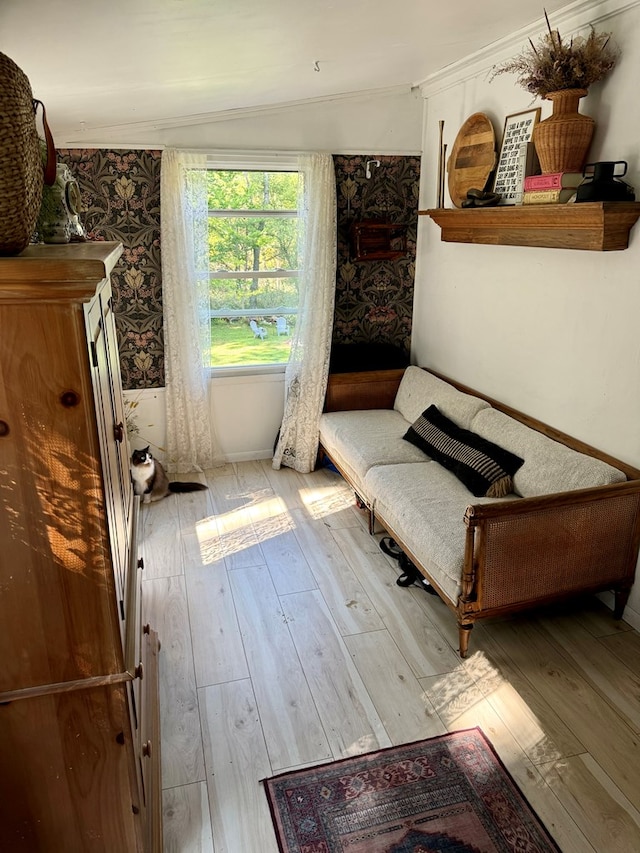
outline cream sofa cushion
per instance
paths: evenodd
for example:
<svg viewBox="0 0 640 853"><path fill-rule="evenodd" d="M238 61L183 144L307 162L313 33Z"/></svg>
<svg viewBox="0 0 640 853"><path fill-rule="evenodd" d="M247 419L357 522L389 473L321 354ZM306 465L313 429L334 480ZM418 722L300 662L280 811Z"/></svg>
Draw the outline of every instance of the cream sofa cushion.
<svg viewBox="0 0 640 853"><path fill-rule="evenodd" d="M365 488L373 500L374 511L402 540L404 545L418 557L426 570L452 602L457 602L464 560L465 538L464 516L467 506L519 499L512 495L506 499L477 498L451 473L434 461L429 461L422 464L405 464L378 466L370 469L365 478Z"/></svg>
<svg viewBox="0 0 640 853"><path fill-rule="evenodd" d="M423 452L407 441L403 437L409 425L398 411L381 409L332 412L321 414L319 430L320 442L337 465L342 468L356 487L362 487L365 475L372 466L411 462L424 462L427 458ZM366 491L360 497L367 498Z"/></svg>
<svg viewBox="0 0 640 853"><path fill-rule="evenodd" d="M576 451L544 435L499 411L489 408L478 413L473 420L471 429L481 436L522 457L526 461L513 477L514 490L523 497L529 497L622 482L626 480L625 474L607 463Z"/></svg>
<svg viewBox="0 0 640 853"><path fill-rule="evenodd" d="M395 399L394 408L411 424L432 404L436 405L441 412L461 427L469 429L474 416L481 410L489 407L489 403L479 398L460 392L451 385L416 366L409 366L404 373Z"/></svg>

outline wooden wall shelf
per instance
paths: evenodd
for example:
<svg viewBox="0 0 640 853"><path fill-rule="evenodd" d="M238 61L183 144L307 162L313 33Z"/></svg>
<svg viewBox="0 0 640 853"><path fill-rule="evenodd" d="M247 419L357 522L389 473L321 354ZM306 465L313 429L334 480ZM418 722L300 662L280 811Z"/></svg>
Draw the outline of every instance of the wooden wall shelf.
<svg viewBox="0 0 640 853"><path fill-rule="evenodd" d="M602 251L622 250L628 248L629 232L640 216L640 202L590 202L555 205L502 206L487 208L442 208L418 211L420 215L430 216L441 228L441 239L446 242L575 249Z"/></svg>

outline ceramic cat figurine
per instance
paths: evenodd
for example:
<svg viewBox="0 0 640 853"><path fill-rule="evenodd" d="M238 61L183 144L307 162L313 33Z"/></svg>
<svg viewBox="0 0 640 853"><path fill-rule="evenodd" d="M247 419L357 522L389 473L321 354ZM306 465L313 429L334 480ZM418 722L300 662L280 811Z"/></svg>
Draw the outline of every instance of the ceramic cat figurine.
<svg viewBox="0 0 640 853"><path fill-rule="evenodd" d="M143 502L148 503L162 499L171 493L189 492L207 489L206 485L196 482L170 481L161 463L154 459L148 446L141 450L133 450L130 467L134 490L135 494L143 497Z"/></svg>

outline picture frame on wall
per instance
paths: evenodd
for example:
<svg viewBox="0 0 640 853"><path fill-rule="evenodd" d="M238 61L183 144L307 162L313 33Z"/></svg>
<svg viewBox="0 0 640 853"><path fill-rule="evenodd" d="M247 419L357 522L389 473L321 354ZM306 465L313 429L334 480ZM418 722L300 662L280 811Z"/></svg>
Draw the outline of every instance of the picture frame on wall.
<svg viewBox="0 0 640 853"><path fill-rule="evenodd" d="M524 178L531 174L535 174L539 167L532 139L534 127L540 121L541 107L506 116L499 157L494 180L493 192L500 194L500 205L512 205L523 204Z"/></svg>

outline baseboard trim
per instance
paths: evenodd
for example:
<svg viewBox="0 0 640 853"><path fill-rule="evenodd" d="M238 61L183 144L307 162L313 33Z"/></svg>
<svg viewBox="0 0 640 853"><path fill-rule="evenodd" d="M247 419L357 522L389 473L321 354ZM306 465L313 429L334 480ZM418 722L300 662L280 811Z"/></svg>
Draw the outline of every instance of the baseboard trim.
<svg viewBox="0 0 640 853"><path fill-rule="evenodd" d="M224 457L225 461L229 463L239 462L254 461L266 459L271 459L273 456L273 448L259 451L249 451L237 453L226 454Z"/></svg>

